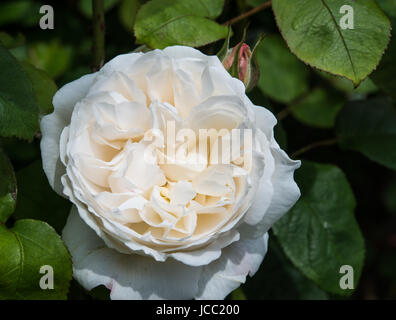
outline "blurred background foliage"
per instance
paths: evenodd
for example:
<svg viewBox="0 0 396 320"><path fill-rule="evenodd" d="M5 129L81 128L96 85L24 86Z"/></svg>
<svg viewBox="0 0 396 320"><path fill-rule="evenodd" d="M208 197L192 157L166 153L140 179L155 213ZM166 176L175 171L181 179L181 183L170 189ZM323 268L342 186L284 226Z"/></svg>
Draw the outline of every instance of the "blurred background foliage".
<svg viewBox="0 0 396 320"><path fill-rule="evenodd" d="M248 94L254 104L264 106L272 110L280 120L275 130L278 142L288 153L307 160L302 169L306 174L336 181L334 187L342 190L336 200L352 208L344 215L355 215L358 224L351 220L349 226L362 231L366 252L361 277L357 289L348 297L341 297L320 280L303 271L299 265L304 263L281 244L291 224L281 220L271 232L269 252L257 274L229 296L230 299L396 299L396 165L393 156L396 137L394 123L395 103L396 41L392 38L378 68L356 88L350 80L310 67L294 55L281 35L271 9L266 9L233 24L232 46L238 42L248 21L247 43L253 44L260 34L266 34L256 53L261 75L257 87ZM0 42L19 62L31 81L39 110L38 116L52 112L51 100L58 87L92 71L92 0L41 1L37 0L2 0L0 4ZM265 2L261 0L227 0L223 8L215 8L208 15L219 24L213 23L211 34L200 42L186 34L179 34L172 38L148 37L147 32L150 28L150 4L137 16L138 11L148 0L105 0L106 38L105 55L107 61L117 55L135 50L141 43L137 43L135 34L146 44L157 48L189 40L207 54L216 54L223 41L211 42L225 37L223 23ZM26 126L32 126L31 132L18 138L2 135L1 146L11 163L15 172L18 194L15 211L6 222L6 227L12 227L17 219L31 218L48 222L60 235L70 208L70 203L55 194L49 186L41 166L40 151L40 134L34 123L26 122ZM350 128L360 124L357 114L367 108L377 108L391 113L389 122L378 138L383 140L382 149L372 147L379 140L351 137ZM86 293L73 279L67 298L73 299L108 299L108 291L103 286ZM54 30L41 30L38 25L41 15L38 10L44 3L54 7L55 25ZM388 15L396 31L396 6L393 0L377 0L379 4ZM356 244L345 254L356 255L363 245L358 231L355 232ZM305 198L321 202L318 194L310 192L308 185ZM11 189L0 194L16 194L16 187L7 186ZM200 22L207 17L196 12L196 19ZM311 221L301 222L300 229L308 226ZM328 168L324 164L336 165L342 172L332 167ZM337 135L339 144L331 143ZM163 0L162 5L171 3L167 0ZM304 210L298 206L293 211ZM330 142L315 145L319 141ZM352 125L347 121L354 119Z"/></svg>

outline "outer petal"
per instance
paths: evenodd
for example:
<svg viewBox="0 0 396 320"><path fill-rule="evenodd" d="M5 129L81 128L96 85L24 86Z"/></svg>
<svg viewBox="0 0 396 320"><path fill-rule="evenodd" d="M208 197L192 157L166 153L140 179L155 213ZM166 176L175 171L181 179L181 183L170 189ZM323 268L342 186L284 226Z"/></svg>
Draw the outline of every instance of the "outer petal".
<svg viewBox="0 0 396 320"><path fill-rule="evenodd" d="M255 117L255 125L257 129L256 134L256 140L263 157L261 161L263 161L261 165L263 166L262 174L257 184L257 189L255 194L255 198L251 206L247 212L244 219L245 222L251 225L255 225L261 221L270 205L274 190L271 181L271 177L274 173L276 164L270 149L271 145L271 140L273 140L273 129L277 121L273 114L263 107L256 106L251 104Z"/></svg>
<svg viewBox="0 0 396 320"><path fill-rule="evenodd" d="M291 160L284 151L277 146L274 146L271 150L275 159L276 166L275 171L271 179L274 191L270 206L265 214L263 219L260 223L261 228L261 232L265 232L279 219L292 208L299 198L301 194L299 189L293 178L294 174L294 171L300 167L301 163L300 161Z"/></svg>
<svg viewBox="0 0 396 320"><path fill-rule="evenodd" d="M203 268L201 277L199 283L199 292L196 299L223 299L231 292L237 288L246 281L247 275L253 276L257 271L267 251L268 245L268 233L256 238L249 238L247 232L243 232L241 240L224 249L221 258ZM249 226L246 230L252 229Z"/></svg>
<svg viewBox="0 0 396 320"><path fill-rule="evenodd" d="M301 163L299 160L291 160L288 156L279 146L273 138L273 133L274 117L269 111L262 107L255 106L254 110L256 114L256 124L266 135L270 143L270 151L274 159L275 169L271 177L270 181L273 191L272 197L269 206L260 222L260 233L265 232L293 206L301 195L298 187L294 180L294 171L300 167ZM260 204L260 198L259 193L264 193L266 188L265 185L270 182L263 178L258 189L257 199L246 214L251 216L263 214Z"/></svg>
<svg viewBox="0 0 396 320"><path fill-rule="evenodd" d="M76 207L73 207L70 214L62 236L72 256L73 264L73 275L85 289L90 290L99 285L104 285L111 290L110 297L115 300L146 299L193 299L198 291L198 281L202 269L187 266L170 258L165 262L157 262L150 257L145 257L137 255L125 255L107 247L94 231L85 224L78 215Z"/></svg>
<svg viewBox="0 0 396 320"><path fill-rule="evenodd" d="M104 65L100 71L100 73L105 74L110 74L115 71L126 72L131 71L128 69L131 69L138 58L139 58L145 55L144 54L140 52L138 53L132 53L122 54L115 57L109 61Z"/></svg>
<svg viewBox="0 0 396 320"><path fill-rule="evenodd" d="M255 160L256 170L252 172L253 179L252 180L257 189L253 189L254 195L250 195L254 198L250 201L251 205L245 215L244 221L250 225L255 225L261 221L270 205L274 190L271 181L271 177L275 170L275 161L270 150L270 144L264 135L260 130L257 130L257 136L261 136L264 143L264 147L262 151L262 157L256 157Z"/></svg>
<svg viewBox="0 0 396 320"><path fill-rule="evenodd" d="M277 124L277 120L273 114L270 111L263 107L254 105L252 103L252 107L255 114L256 121L256 125L266 136L269 141L273 138L273 129L276 124Z"/></svg>
<svg viewBox="0 0 396 320"><path fill-rule="evenodd" d="M61 181L61 176L65 173L65 169L60 160L59 154L60 150L59 144L62 130L69 124L74 107L76 103L85 97L94 80L96 73L92 74L86 75L72 82L67 84L57 91L53 99L54 112L43 117L41 121L41 127L42 137L40 146L43 162L43 168L52 187L57 193L63 196Z"/></svg>
<svg viewBox="0 0 396 320"><path fill-rule="evenodd" d="M164 49L163 52L171 58L176 59L196 58L197 59L204 60L208 61L214 59L213 57L218 57L214 56L208 56L204 54L200 51L191 47L186 46L182 46L174 45L176 46L171 46Z"/></svg>

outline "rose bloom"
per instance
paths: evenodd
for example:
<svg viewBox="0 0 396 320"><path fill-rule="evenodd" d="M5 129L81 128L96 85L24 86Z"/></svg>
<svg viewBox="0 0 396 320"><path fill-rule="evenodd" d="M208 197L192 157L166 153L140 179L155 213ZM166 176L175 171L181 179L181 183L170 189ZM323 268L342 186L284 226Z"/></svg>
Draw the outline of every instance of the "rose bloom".
<svg viewBox="0 0 396 320"><path fill-rule="evenodd" d="M190 47L175 46L160 50L120 55L109 62L98 72L84 76L62 87L53 98L54 112L41 120L42 137L41 146L44 170L51 185L57 193L68 198L74 204L64 229L62 237L72 256L74 277L87 291L102 284L110 289L110 298L117 299L222 299L257 271L267 251L268 230L299 198L300 192L293 178L294 171L300 166L300 162L291 160L275 141L273 131L276 121L272 113L263 107L253 105L245 93L245 87L241 81L230 76L216 56L208 56ZM199 129L231 130L236 129L250 130L252 139L250 149L251 159L231 153L228 162L213 161L212 154L219 144L210 144L206 154L179 139L168 139L166 131L170 122L178 129L189 129L196 133ZM175 161L165 161L169 149L175 150ZM235 136L222 134L232 140Z"/></svg>

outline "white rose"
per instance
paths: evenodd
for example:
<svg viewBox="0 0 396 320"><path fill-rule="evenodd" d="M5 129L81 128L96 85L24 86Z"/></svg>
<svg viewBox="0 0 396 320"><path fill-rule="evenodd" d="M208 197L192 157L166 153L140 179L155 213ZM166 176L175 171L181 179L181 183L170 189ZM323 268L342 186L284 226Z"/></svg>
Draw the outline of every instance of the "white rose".
<svg viewBox="0 0 396 320"><path fill-rule="evenodd" d="M54 112L43 118L41 123L42 137L41 146L44 169L51 185L58 193L69 198L74 204L63 233L63 238L72 255L74 276L81 285L88 290L103 284L111 290L111 299L222 299L257 271L267 250L268 230L299 198L300 192L293 179L294 170L300 166L300 162L291 160L279 147L272 134L276 119L267 109L253 105L246 95L242 82L230 76L216 56L207 56L189 47L175 46L146 53L134 53L117 56L96 73L87 75L62 87L53 98ZM244 141L245 132L251 132L250 160L245 149L237 156L232 148L228 162L213 160L214 149L218 144L209 144L209 150L206 154L180 139L172 142L167 131L171 123L177 130L186 129L196 133L200 129L241 129L239 139ZM167 150L175 150L173 162L167 156ZM222 133L227 139L236 140L235 136ZM209 139L198 139L195 143L201 143Z"/></svg>

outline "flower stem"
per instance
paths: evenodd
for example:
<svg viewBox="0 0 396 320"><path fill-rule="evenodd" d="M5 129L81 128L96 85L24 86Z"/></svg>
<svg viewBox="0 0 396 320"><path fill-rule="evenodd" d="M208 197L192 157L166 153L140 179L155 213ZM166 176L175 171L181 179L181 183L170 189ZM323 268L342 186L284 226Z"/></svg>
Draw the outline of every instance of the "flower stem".
<svg viewBox="0 0 396 320"><path fill-rule="evenodd" d="M291 157L294 158L295 158L306 152L307 152L315 148L325 146L329 146L333 145L337 143L337 139L335 138L332 139L324 140L312 143L300 149L293 153Z"/></svg>
<svg viewBox="0 0 396 320"><path fill-rule="evenodd" d="M282 120L287 117L290 113L291 112L289 108L287 107L286 107L277 114L276 117L278 120Z"/></svg>
<svg viewBox="0 0 396 320"><path fill-rule="evenodd" d="M105 31L104 8L104 0L93 0L92 2L93 14L92 18L93 28L93 58L92 62L93 70L96 71L100 69L103 65L105 60Z"/></svg>
<svg viewBox="0 0 396 320"><path fill-rule="evenodd" d="M231 25L244 19L252 15L269 7L272 5L272 1L268 1L258 6L246 12L245 12L238 16L224 23L224 25Z"/></svg>

